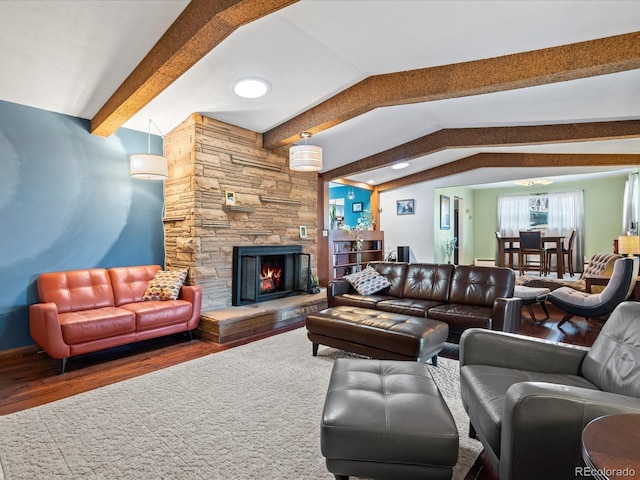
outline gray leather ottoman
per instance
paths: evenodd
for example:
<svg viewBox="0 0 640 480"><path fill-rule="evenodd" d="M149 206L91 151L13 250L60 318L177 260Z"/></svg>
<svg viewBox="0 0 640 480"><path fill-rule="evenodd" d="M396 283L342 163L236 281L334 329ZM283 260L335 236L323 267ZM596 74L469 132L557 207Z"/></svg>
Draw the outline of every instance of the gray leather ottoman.
<svg viewBox="0 0 640 480"><path fill-rule="evenodd" d="M313 342L313 356L317 354L319 344L325 345L378 359L397 360L409 360L423 362L432 357L432 364L437 365L437 355L443 348L449 333L449 326L441 321L395 313L350 306L337 306L307 315L306 324L308 338Z"/></svg>
<svg viewBox="0 0 640 480"><path fill-rule="evenodd" d="M323 412L321 428L321 451L326 460L327 469L339 480L346 480L350 476L380 479L450 479L458 456L458 432L453 418L432 377L426 364L415 362L358 359L337 359L333 367Z"/></svg>

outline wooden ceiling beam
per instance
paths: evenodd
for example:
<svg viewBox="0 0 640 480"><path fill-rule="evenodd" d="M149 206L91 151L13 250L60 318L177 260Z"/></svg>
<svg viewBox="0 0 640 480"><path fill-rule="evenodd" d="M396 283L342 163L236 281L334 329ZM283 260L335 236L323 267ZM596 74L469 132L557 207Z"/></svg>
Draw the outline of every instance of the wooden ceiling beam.
<svg viewBox="0 0 640 480"><path fill-rule="evenodd" d="M417 103L511 90L631 70L640 68L640 31L627 34L487 59L379 75L369 77L288 121L264 133L264 147L273 150L280 149L298 140L301 132L309 132L315 134L379 107Z"/></svg>
<svg viewBox="0 0 640 480"><path fill-rule="evenodd" d="M323 180L328 181L389 166L398 161L409 161L450 148L471 148L546 144L636 138L640 137L640 120L630 120L626 121L598 122L531 126L444 129L390 149L320 174Z"/></svg>
<svg viewBox="0 0 640 480"><path fill-rule="evenodd" d="M201 59L239 27L299 1L297 0L192 0L145 57L91 120L91 133L102 136L109 136Z"/></svg>
<svg viewBox="0 0 640 480"><path fill-rule="evenodd" d="M480 168L497 168L558 167L574 167L595 166L599 167L628 166L636 166L640 164L640 154L543 154L521 153L481 153L429 169L406 177L381 184L376 187L378 192L386 191L461 173ZM547 176L553 173L547 170Z"/></svg>

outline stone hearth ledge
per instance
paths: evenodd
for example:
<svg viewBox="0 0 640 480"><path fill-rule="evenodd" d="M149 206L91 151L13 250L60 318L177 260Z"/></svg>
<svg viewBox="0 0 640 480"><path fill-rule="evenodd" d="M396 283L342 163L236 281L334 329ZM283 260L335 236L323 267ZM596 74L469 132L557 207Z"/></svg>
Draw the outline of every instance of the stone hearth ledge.
<svg viewBox="0 0 640 480"><path fill-rule="evenodd" d="M241 306L236 306L205 311L201 312L201 322L196 332L197 336L220 343L225 343L286 326L300 321L300 316L327 308L327 297L325 288L321 288L320 294L301 294L264 302Z"/></svg>

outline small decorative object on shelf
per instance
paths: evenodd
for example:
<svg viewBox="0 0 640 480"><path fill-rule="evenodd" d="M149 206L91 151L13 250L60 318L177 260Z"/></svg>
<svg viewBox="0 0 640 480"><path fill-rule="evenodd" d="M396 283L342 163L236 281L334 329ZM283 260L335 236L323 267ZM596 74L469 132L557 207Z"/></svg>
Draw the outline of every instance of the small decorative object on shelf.
<svg viewBox="0 0 640 480"><path fill-rule="evenodd" d="M330 281L341 278L345 275L359 271L371 262L382 261L384 257L384 232L378 231L370 231L362 228L358 229L340 229L329 231L328 239L328 252L333 252L328 257L328 269L327 281Z"/></svg>
<svg viewBox="0 0 640 480"><path fill-rule="evenodd" d="M312 277L312 281L311 288L309 293L316 294L320 292L319 281L319 279L317 275Z"/></svg>

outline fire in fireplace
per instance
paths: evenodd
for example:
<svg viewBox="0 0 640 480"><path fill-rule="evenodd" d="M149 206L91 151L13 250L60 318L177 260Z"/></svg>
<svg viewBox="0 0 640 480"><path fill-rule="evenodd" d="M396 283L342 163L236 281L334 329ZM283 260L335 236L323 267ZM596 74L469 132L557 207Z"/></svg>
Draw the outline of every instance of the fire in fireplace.
<svg viewBox="0 0 640 480"><path fill-rule="evenodd" d="M310 291L311 286L310 267L310 255L302 253L302 245L265 245L263 246L237 246L233 248L233 264L232 305L236 306L256 303Z"/></svg>
<svg viewBox="0 0 640 480"><path fill-rule="evenodd" d="M277 292L282 284L284 269L284 262L282 256L276 256L266 255L262 257L260 279L260 294L265 294L275 292Z"/></svg>

